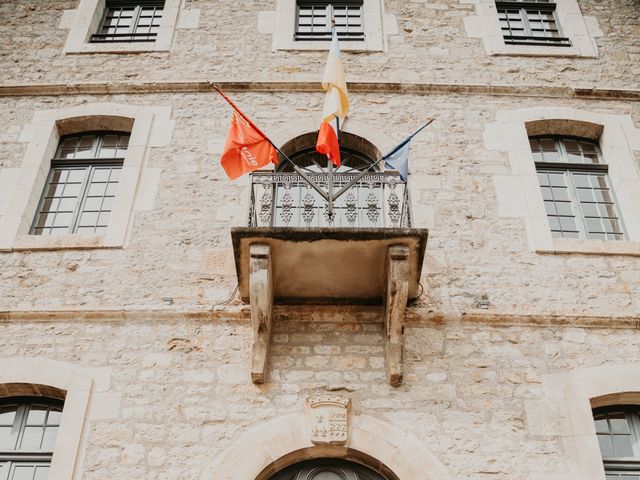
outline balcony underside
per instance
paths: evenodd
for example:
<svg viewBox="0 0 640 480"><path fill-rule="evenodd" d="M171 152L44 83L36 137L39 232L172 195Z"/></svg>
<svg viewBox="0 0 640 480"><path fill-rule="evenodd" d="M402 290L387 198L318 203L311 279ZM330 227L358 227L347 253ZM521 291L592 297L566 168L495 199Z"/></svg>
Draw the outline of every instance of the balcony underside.
<svg viewBox="0 0 640 480"><path fill-rule="evenodd" d="M270 246L273 278L273 299L279 303L328 303L383 304L387 287L387 276L386 269L389 247L396 245L406 246L409 250L409 299L415 298L419 292L419 282L428 234L427 229L405 228L311 228L257 227L238 227L231 230L240 294L244 302L249 302L250 255L249 248L251 244L262 244Z"/></svg>

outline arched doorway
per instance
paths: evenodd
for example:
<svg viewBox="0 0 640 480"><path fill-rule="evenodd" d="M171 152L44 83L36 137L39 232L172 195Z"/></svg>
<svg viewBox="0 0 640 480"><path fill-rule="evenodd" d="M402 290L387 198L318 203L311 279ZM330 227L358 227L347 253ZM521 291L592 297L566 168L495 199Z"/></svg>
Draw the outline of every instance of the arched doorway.
<svg viewBox="0 0 640 480"><path fill-rule="evenodd" d="M269 480L390 480L368 468L356 463L343 460L329 459L316 459L308 461L301 462L284 469L269 478Z"/></svg>
<svg viewBox="0 0 640 480"><path fill-rule="evenodd" d="M365 170L381 157L381 153L373 143L357 135L346 132L340 132L341 166L336 169L336 173L342 173ZM318 134L314 131L295 137L284 144L281 149L297 166L310 171L320 172L327 167L327 156L319 153L315 150ZM280 172L293 172L293 166L281 156L277 169ZM381 164L371 168L373 172L381 170Z"/></svg>

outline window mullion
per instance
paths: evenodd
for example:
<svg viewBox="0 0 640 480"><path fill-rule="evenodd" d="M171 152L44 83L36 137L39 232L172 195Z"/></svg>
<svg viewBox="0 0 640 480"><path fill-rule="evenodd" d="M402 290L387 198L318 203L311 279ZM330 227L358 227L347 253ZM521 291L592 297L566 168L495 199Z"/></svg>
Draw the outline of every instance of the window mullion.
<svg viewBox="0 0 640 480"><path fill-rule="evenodd" d="M28 404L20 404L17 409L11 436L13 440L14 449L18 450L24 433L24 429L28 412Z"/></svg>
<svg viewBox="0 0 640 480"><path fill-rule="evenodd" d="M131 24L129 32L133 35L136 31L137 25L138 24L141 13L142 6L140 4L136 5L136 6L132 15Z"/></svg>
<svg viewBox="0 0 640 480"><path fill-rule="evenodd" d="M568 193L574 208L574 212L576 220L576 224L583 238L588 239L588 231L586 226L585 217L581 205L578 194L577 188L574 181L573 176L574 170L566 170L565 173L567 177Z"/></svg>
<svg viewBox="0 0 640 480"><path fill-rule="evenodd" d="M98 158L98 153L102 144L102 141L103 137L97 135L92 148L92 154L91 158Z"/></svg>
<svg viewBox="0 0 640 480"><path fill-rule="evenodd" d="M521 8L520 10L520 14L522 21L523 26L525 35L530 37L533 36L530 25L529 24L526 8Z"/></svg>
<svg viewBox="0 0 640 480"><path fill-rule="evenodd" d="M81 213L85 203L87 193L90 185L90 181L94 166L89 165L84 167L85 171L85 176L83 182L74 211L74 213L70 223L70 232L74 234L77 230L77 224L79 220Z"/></svg>

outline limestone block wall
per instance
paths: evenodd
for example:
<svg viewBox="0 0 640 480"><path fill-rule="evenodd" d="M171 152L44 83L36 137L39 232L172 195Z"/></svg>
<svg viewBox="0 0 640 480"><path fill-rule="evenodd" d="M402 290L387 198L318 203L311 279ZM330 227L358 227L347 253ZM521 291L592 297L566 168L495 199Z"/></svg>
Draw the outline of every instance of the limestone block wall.
<svg viewBox="0 0 640 480"><path fill-rule="evenodd" d="M632 254L606 255L596 250L591 254L541 254L531 250L525 218L507 214L523 202L542 202L536 185L516 202L496 186L495 176L510 179L514 173L510 153L492 145L487 133L503 112L547 105L624 118L626 151L638 154L640 111L635 102L602 100L449 94L414 95L381 93L352 95L352 121L362 135L375 143L382 137L388 146L403 138L431 114L438 119L412 142L410 165L414 226L430 228L422 282L425 289L417 305L446 315L475 308L479 296L488 295L492 313L612 316L634 316L640 311L640 258L633 253L638 241L629 242ZM249 199L248 177L229 182L218 162L228 126L229 108L215 93L33 97L5 97L0 108L0 185L0 216L7 215L8 199L17 191L13 181L21 166L29 140L23 131L37 110L103 102L170 108L171 130L158 133L166 143L148 148L137 189L134 215L124 248L76 250L33 250L0 252L0 310L18 311L83 309L88 310L165 308L162 298L173 298L175 310L206 310L228 298L235 287L236 277L229 231L229 225L245 225ZM232 93L232 97L266 132L282 143L306 129L315 130L324 94L320 93ZM527 155L526 134L522 125L505 133L526 147L517 155ZM636 219L637 209L623 210L623 218ZM607 161L616 161L615 151ZM630 175L639 175L634 166Z"/></svg>
<svg viewBox="0 0 640 480"><path fill-rule="evenodd" d="M406 332L406 377L400 389L391 387L385 382L382 326L378 310L356 312L324 307L318 311L293 309L279 312L275 320L267 384L254 386L249 378L250 338L249 318L222 314L199 320L142 318L121 321L105 318L86 321L29 321L4 323L0 329L1 359L39 358L81 366L88 372L99 372L99 389L90 396L79 458L81 477L86 480L120 477L129 478L216 479L213 462L242 435L274 419L304 412L304 399L315 393L333 391L352 398L352 415L374 417L422 443L449 472L450 478L548 480L589 478L589 463L575 449L577 434L587 428L586 438L596 441L591 425L577 425L570 413L577 405L558 395L564 378L582 372L581 380L602 383L596 372L615 371L637 378L637 369L623 366L638 364L640 337L637 331L575 325L550 327L545 317L535 319L542 325L489 326L453 317L441 321L427 314L409 322ZM621 388L615 375L608 373L611 389ZM260 454L247 444L246 456ZM261 445L258 437L251 444Z"/></svg>
<svg viewBox="0 0 640 480"><path fill-rule="evenodd" d="M260 81L319 81L325 58L324 52L272 51L272 31L275 27L269 12L276 12L277 2L264 0L242 3L227 1L183 0L170 52L133 54L63 54L78 0L62 0L35 2L28 0L13 0L0 4L0 15L3 19L0 34L3 54L0 58L0 84L38 83L213 80ZM637 2L621 0L610 1L580 0L578 4L599 53L597 58L498 56L487 56L481 39L464 29L468 19L477 15L475 4L467 0L413 1L383 0L381 11L388 16L383 26L385 52L345 53L349 81L363 81L510 84L626 88L638 89L640 28ZM260 21L263 14L271 21Z"/></svg>

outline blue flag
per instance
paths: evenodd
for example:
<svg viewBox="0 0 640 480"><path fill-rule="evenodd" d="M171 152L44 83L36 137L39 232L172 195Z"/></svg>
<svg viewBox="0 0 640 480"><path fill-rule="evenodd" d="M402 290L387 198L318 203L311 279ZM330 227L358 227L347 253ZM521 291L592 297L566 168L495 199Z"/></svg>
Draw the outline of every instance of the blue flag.
<svg viewBox="0 0 640 480"><path fill-rule="evenodd" d="M408 173L408 159L411 136L405 140L397 147L395 148L393 152L385 156L385 168L393 169L398 171L403 181L406 181Z"/></svg>
<svg viewBox="0 0 640 480"><path fill-rule="evenodd" d="M395 147L393 150L383 157L385 164L385 168L393 169L398 171L403 181L406 181L408 174L408 161L410 142L414 136L431 123L435 119L430 119L426 124L421 127Z"/></svg>

